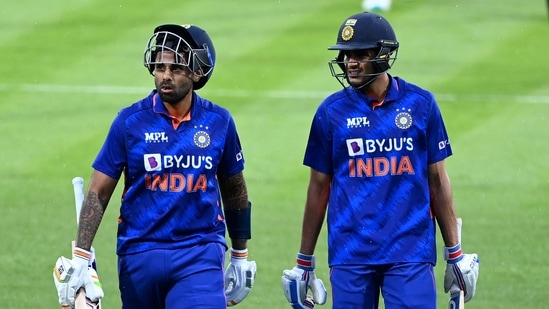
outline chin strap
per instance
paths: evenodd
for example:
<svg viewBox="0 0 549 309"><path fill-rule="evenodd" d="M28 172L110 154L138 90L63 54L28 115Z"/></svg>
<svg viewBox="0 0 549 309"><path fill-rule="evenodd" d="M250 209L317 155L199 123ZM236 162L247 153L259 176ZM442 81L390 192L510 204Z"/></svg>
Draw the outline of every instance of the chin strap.
<svg viewBox="0 0 549 309"><path fill-rule="evenodd" d="M368 81L365 83L361 85L356 87L351 85L354 89L359 90L360 90L371 83L379 77L382 73L380 73L374 76Z"/></svg>

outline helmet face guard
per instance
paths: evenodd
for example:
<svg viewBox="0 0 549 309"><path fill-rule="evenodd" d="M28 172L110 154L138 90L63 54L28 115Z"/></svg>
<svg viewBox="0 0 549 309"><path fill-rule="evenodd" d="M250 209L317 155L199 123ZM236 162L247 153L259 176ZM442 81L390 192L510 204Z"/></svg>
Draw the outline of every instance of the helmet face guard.
<svg viewBox="0 0 549 309"><path fill-rule="evenodd" d="M379 48L377 48L377 55L372 59L368 60L358 61L360 63L372 63L375 69L375 73L365 74L359 75L364 77L377 76L389 70L397 59L398 49L392 49L391 41L388 46L384 45L381 43ZM348 63L344 58L345 50L341 50L335 60L329 60L329 65L332 76L339 80L341 82L347 79L347 71L346 67ZM336 69L337 66L340 69Z"/></svg>
<svg viewBox="0 0 549 309"><path fill-rule="evenodd" d="M339 30L336 44L328 48L330 50L339 50L338 56L333 60L329 61L329 65L332 76L337 78L339 82L343 84L343 80L347 80L347 64L344 58L345 51L367 50L371 49L375 51L377 55L372 59L360 62L372 62L376 73L360 75L366 77L370 76L375 77L389 70L397 59L399 43L391 26L385 18L377 14L368 12L356 14L351 16L344 21ZM335 63L341 69L342 73L334 67Z"/></svg>
<svg viewBox="0 0 549 309"><path fill-rule="evenodd" d="M145 48L144 55L144 65L153 76L156 64L173 64L185 66L194 74L200 77L199 81L194 83L194 89L197 90L204 86L213 72L215 61L215 50L209 37L205 31L195 26L185 25L181 26L177 25L163 25L156 28L153 35L149 39ZM168 60L163 58L167 52L173 55L173 60Z"/></svg>

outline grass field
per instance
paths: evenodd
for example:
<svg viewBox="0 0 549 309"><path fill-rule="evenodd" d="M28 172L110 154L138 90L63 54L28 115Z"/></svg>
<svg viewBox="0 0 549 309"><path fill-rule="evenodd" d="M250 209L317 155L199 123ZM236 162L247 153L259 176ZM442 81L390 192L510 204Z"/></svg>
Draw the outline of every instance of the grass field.
<svg viewBox="0 0 549 309"><path fill-rule="evenodd" d="M360 10L360 1L303 0L299 1L153 1L61 0L43 1L21 0L3 4L0 13L0 132L4 132L0 142L0 205L3 214L0 218L0 299L2 308L57 308L57 297L50 273L58 255L70 255L70 242L76 234L71 179L79 174L89 181L92 162L117 111L148 94L154 83L142 65L142 50L154 27L163 23L194 23L208 30L219 56L212 78L200 94L230 109L236 119L247 161L245 173L253 206L253 238L249 243L251 257L258 265L256 284L248 299L236 308L288 308L279 282L282 270L293 266L298 248L308 171L301 163L311 117L323 97L341 87L330 75L326 62L336 55L325 48L334 42L342 19ZM392 73L435 92L446 120L455 155L447 161L458 213L464 219L463 245L466 252L476 251L482 260L476 297L467 308L542 308L546 306L549 242L546 238L548 228L549 174L549 62L545 53L549 46L549 22L544 0L487 0L483 1L393 0L393 10L385 14L395 28L401 47ZM115 240L120 190L118 186L94 243L105 293L104 309L120 308L116 271ZM329 286L325 228L317 247L317 273ZM447 296L442 289L444 262L436 266L440 309L446 306Z"/></svg>

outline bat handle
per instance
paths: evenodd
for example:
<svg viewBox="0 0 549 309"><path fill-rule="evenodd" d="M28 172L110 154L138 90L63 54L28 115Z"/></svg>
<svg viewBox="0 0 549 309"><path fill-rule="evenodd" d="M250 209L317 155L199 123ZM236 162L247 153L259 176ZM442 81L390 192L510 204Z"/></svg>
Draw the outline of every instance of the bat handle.
<svg viewBox="0 0 549 309"><path fill-rule="evenodd" d="M465 307L464 304L464 293L457 284L454 283L450 288L450 294L449 309L462 309ZM462 221L460 217L456 218L456 225L458 237L458 242L461 243Z"/></svg>

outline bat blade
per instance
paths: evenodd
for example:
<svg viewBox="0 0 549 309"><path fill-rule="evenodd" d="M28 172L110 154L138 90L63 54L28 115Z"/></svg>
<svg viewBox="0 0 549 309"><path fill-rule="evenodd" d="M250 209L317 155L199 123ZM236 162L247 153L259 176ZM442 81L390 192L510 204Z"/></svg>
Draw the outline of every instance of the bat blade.
<svg viewBox="0 0 549 309"><path fill-rule="evenodd" d="M464 293L455 283L450 289L449 309L464 309ZM458 236L458 241L461 243L462 218L457 218L457 227L456 225Z"/></svg>
<svg viewBox="0 0 549 309"><path fill-rule="evenodd" d="M81 208L84 201L84 179L81 177L74 177L72 180L76 213L76 219L77 229L79 223ZM97 303L93 302L86 298L85 288L81 288L76 292L75 305L75 309L100 309L100 302ZM74 252L75 241L72 241L72 248Z"/></svg>
<svg viewBox="0 0 549 309"><path fill-rule="evenodd" d="M81 177L74 177L72 180L74 196L75 205L76 213L76 221L78 227L81 209L84 199L84 179Z"/></svg>

